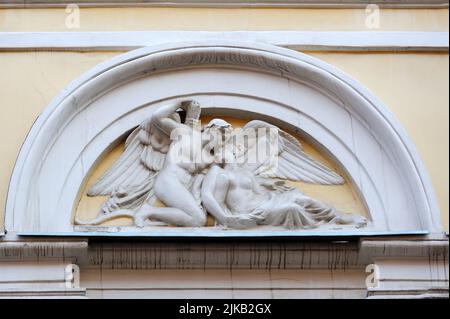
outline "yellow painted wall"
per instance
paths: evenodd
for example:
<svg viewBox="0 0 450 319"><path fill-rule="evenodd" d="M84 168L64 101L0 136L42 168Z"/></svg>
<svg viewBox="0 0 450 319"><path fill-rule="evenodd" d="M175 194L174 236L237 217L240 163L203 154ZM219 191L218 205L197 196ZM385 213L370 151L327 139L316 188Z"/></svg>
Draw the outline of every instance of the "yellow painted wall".
<svg viewBox="0 0 450 319"><path fill-rule="evenodd" d="M372 91L377 97L383 101L399 120L415 144L422 158L431 177L438 198L444 225L449 230L449 88L449 54L384 54L380 53L364 54L313 53L314 56L340 68L358 80Z"/></svg>
<svg viewBox="0 0 450 319"><path fill-rule="evenodd" d="M405 127L425 162L438 196L444 222L448 230L449 195L449 141L448 54L399 53L324 53L312 52L311 54L340 68L363 83L385 103ZM314 31L367 31L365 24L366 14L363 9L225 9L124 8L120 9L81 9L80 29L67 29L65 25L66 14L63 9L16 9L0 10L0 32L25 31L29 32L48 31L107 31L156 30L291 30ZM0 207L4 208L9 179L20 147L29 129L39 113L62 88L82 73L102 61L114 56L120 52L0 52L0 132L2 139L0 146L1 161L0 170ZM382 9L380 28L372 31L448 31L448 9L389 9ZM3 223L3 208L0 212L0 230Z"/></svg>
<svg viewBox="0 0 450 319"><path fill-rule="evenodd" d="M27 133L38 116L54 96L70 82L95 65L117 54L118 53L77 53L73 52L59 53L40 52L14 53L0 53L0 135L2 139L0 146L1 161L0 170L0 232L3 227L3 216L8 186L9 181L16 158Z"/></svg>
<svg viewBox="0 0 450 319"><path fill-rule="evenodd" d="M80 12L80 29L67 29L65 23L67 15L64 9L10 9L0 10L0 31L14 32L19 31L25 32L52 31L120 31L149 30L201 30L205 31L258 30L291 30L314 31L367 31L366 22L367 15L364 9L268 9L255 9L181 8L177 9L171 8L82 8ZM416 9L412 10L390 9L382 9L380 17L380 28L373 31L448 31L448 9Z"/></svg>
<svg viewBox="0 0 450 319"><path fill-rule="evenodd" d="M385 103L405 127L423 158L431 177L438 196L444 222L448 230L449 190L449 108L448 87L449 81L448 54L385 54L377 53L367 54L345 53L309 53L340 68L363 83ZM82 73L102 61L115 56L119 52L99 53L55 52L30 52L12 53L0 53L0 118L2 122L0 126L2 164L0 168L0 207L4 207L8 183L18 151L28 131L36 117L56 94L66 85Z"/></svg>

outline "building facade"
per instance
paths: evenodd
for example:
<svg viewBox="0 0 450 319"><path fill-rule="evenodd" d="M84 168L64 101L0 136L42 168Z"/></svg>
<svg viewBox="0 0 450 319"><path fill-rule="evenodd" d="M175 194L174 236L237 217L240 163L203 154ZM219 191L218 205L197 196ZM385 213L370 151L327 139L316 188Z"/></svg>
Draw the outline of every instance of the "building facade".
<svg viewBox="0 0 450 319"><path fill-rule="evenodd" d="M41 1L5 0L0 2L0 80L2 133L0 183L0 298L444 298L448 298L448 227L449 137L448 2L439 0L361 1L308 0L276 1ZM199 136L202 157L207 143L214 144L199 161L183 162L174 150L188 145L172 138L173 127L181 128L192 138ZM266 158L252 162L245 156L265 144L277 148L268 171ZM231 153L210 134L218 127L224 142L238 141ZM248 129L272 130L273 135L247 135Z"/></svg>

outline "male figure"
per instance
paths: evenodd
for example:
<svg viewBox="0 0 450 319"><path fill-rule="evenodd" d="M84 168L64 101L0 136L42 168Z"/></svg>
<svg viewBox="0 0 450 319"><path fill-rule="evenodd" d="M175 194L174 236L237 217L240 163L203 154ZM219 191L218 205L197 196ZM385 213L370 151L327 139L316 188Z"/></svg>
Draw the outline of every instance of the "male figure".
<svg viewBox="0 0 450 319"><path fill-rule="evenodd" d="M186 123L181 123L175 120L172 115L177 111L179 105L164 107L155 112L153 116L154 124L167 135L171 137L172 142L169 147L162 170L158 173L154 185L155 196L168 207L159 208L144 204L135 217L135 224L142 227L147 219L162 221L171 225L190 227L200 227L206 224L206 212L202 209L200 197L195 198L193 194L200 193L201 181L203 177L200 173L211 164L214 158L202 142L201 130L195 129L194 126L199 118L201 110L200 105L194 101L186 101L181 103L181 108L187 112Z"/></svg>

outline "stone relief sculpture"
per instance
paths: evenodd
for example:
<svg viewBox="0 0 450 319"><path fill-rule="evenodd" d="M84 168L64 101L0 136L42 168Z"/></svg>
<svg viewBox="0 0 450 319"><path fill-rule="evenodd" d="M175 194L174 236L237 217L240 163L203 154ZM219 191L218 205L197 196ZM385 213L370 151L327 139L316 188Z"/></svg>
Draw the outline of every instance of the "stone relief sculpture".
<svg viewBox="0 0 450 319"><path fill-rule="evenodd" d="M183 227L201 227L206 225L208 212L215 218L217 226L233 229L248 229L262 225L283 227L287 229L310 229L325 224L345 224L361 227L367 224L365 217L340 212L331 206L309 197L296 188L289 186L287 180L327 185L341 185L345 182L341 176L307 155L297 139L275 126L259 120L251 121L240 131L235 131L228 122L216 118L201 129L199 122L202 107L195 101L185 101L179 104L166 106L159 109L128 136L123 153L115 163L88 191L88 196L109 196L97 218L89 221L75 220L76 225L99 225L107 221L123 217L131 217L136 227L169 225ZM158 198L166 207L154 207ZM184 111L185 121L181 121L180 110Z"/></svg>

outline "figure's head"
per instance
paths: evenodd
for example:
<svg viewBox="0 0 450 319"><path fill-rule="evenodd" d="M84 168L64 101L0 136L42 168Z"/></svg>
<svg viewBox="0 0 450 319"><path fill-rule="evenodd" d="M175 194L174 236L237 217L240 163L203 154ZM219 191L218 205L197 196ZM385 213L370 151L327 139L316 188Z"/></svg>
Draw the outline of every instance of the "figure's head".
<svg viewBox="0 0 450 319"><path fill-rule="evenodd" d="M208 142L214 154L215 160L219 163L223 163L228 161L232 161L233 154L228 146L229 142L233 135L232 133L233 129L232 125L224 120L220 119L212 119L203 129L204 141Z"/></svg>
<svg viewBox="0 0 450 319"><path fill-rule="evenodd" d="M232 125L224 120L216 118L212 120L205 126L205 130L208 129L221 129L225 130L233 128L232 127Z"/></svg>
<svg viewBox="0 0 450 319"><path fill-rule="evenodd" d="M211 120L202 130L204 134L205 135L211 139L214 139L217 143L221 145L225 144L232 135L233 128L232 125L224 120L215 118L217 119L215 119Z"/></svg>

